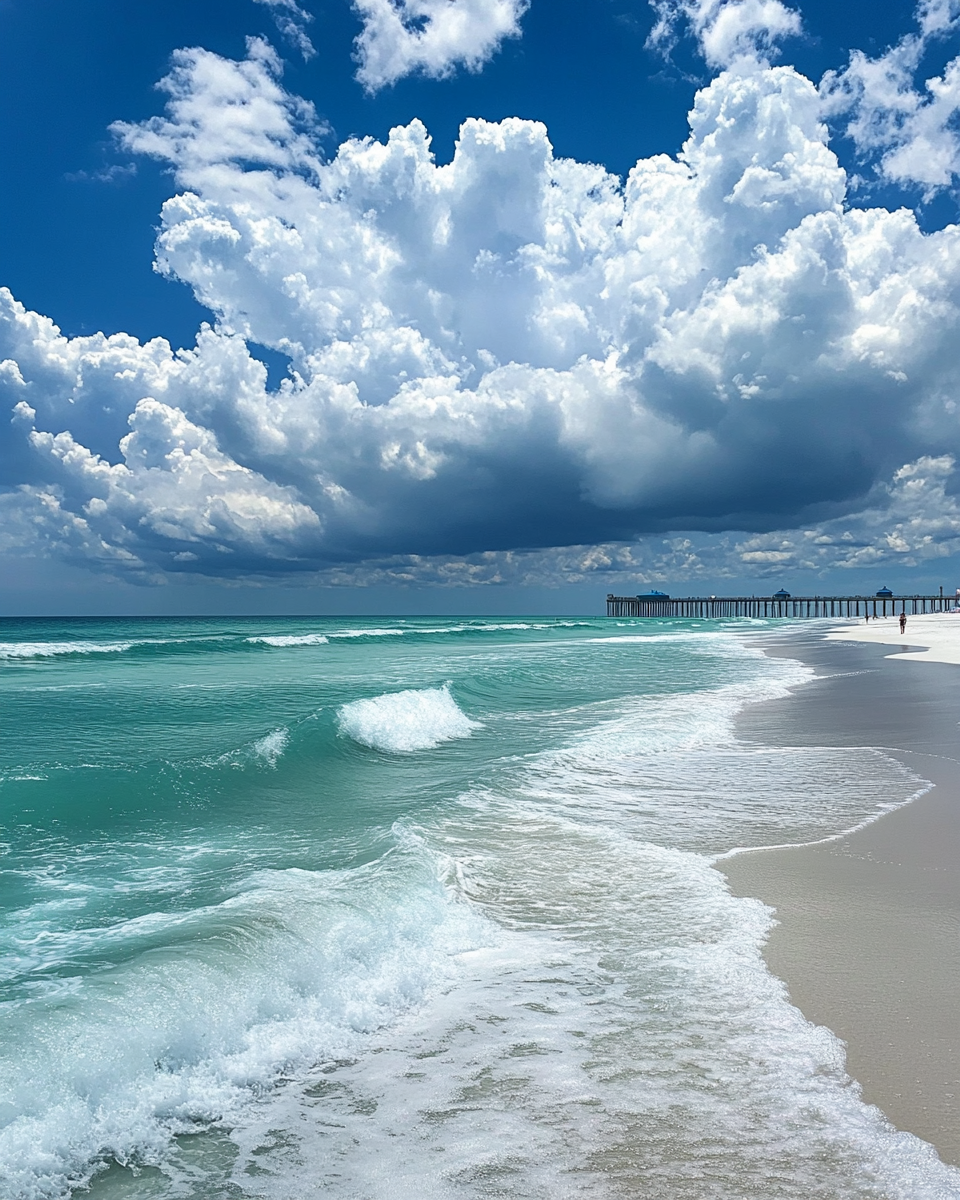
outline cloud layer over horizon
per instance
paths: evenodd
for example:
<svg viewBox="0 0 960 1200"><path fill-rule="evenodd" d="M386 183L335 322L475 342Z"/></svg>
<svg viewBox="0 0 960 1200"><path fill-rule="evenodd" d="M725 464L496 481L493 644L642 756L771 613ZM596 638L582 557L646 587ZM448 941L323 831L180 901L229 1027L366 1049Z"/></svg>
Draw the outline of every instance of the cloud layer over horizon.
<svg viewBox="0 0 960 1200"><path fill-rule="evenodd" d="M0 445L0 502L8 542L145 580L174 572L243 579L320 571L345 582L392 576L444 583L676 572L812 569L934 557L957 550L953 463L960 454L955 343L960 329L960 230L923 233L911 209L850 208L845 174L830 147L822 92L796 70L755 57L788 10L763 22L751 8L712 59L732 64L697 94L681 152L640 160L624 183L597 165L555 157L544 125L527 120L465 121L452 162L438 166L421 122L394 129L387 142L349 139L330 158L320 151L325 130L311 106L283 88L277 55L258 39L239 63L196 48L175 55L165 115L115 130L127 149L170 165L178 193L164 205L156 268L189 286L213 316L190 350L120 335L69 338L0 289L0 399L11 423ZM271 389L258 346L289 358L288 377ZM686 5L710 35L723 6Z"/></svg>

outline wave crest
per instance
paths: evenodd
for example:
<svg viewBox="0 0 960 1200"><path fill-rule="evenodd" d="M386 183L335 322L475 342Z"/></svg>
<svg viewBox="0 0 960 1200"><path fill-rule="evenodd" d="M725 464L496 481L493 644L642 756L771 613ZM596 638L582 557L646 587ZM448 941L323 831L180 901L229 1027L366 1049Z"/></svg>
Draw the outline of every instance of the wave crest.
<svg viewBox="0 0 960 1200"><path fill-rule="evenodd" d="M338 712L338 727L341 733L366 746L389 753L404 753L434 748L444 742L470 736L472 731L483 726L470 718L459 708L446 685L439 688L417 690L411 689L344 704Z"/></svg>
<svg viewBox="0 0 960 1200"><path fill-rule="evenodd" d="M248 643L269 645L275 647L283 647L317 645L328 644L328 636L317 633L297 635L269 635L253 636L246 639Z"/></svg>
<svg viewBox="0 0 960 1200"><path fill-rule="evenodd" d="M106 643L98 643L86 641L67 641L65 642L0 642L0 659L20 659L40 657L51 657L63 655L106 653L117 653L126 651L140 643L133 641Z"/></svg>

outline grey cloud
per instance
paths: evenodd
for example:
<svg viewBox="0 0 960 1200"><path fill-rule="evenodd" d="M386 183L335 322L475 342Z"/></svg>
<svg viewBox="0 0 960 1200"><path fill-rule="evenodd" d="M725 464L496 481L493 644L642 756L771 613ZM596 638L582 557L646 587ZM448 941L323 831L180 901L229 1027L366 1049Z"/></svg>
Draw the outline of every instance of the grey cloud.
<svg viewBox="0 0 960 1200"><path fill-rule="evenodd" d="M545 550L487 552L455 557L398 556L324 570L318 577L325 583L356 586L398 585L461 587L590 585L597 589L629 593L641 587L657 584L675 587L725 579L781 580L799 576L837 579L837 572L886 571L894 578L960 554L960 505L949 489L958 483L953 457L924 457L899 469L891 479L876 486L862 509L799 529L775 530L765 534L681 532L666 537L648 536L632 542L610 542Z"/></svg>

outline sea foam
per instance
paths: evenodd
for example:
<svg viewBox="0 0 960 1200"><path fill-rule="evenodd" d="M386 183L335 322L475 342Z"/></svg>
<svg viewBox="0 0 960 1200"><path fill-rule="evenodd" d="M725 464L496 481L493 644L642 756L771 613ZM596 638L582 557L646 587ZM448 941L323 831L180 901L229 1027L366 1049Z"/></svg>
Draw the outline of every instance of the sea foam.
<svg viewBox="0 0 960 1200"><path fill-rule="evenodd" d="M574 811L552 792L539 799L491 788L417 815L416 833L447 866L449 880L500 929L497 939L464 956L463 973L410 1019L404 1013L372 1054L323 1063L309 1086L277 1091L231 1135L241 1153L233 1172L254 1171L267 1200L300 1196L299 1178L318 1178L336 1162L323 1187L330 1200L416 1200L425 1194L454 1198L494 1194L489 1180L508 1180L499 1195L604 1200L624 1195L673 1200L700 1196L708 1162L712 1197L783 1195L822 1200L958 1200L960 1177L918 1139L890 1128L876 1109L865 1105L845 1074L842 1045L829 1031L808 1023L764 964L761 951L773 914L757 900L735 897L705 855L650 841L647 814L638 806L622 809L616 822L597 822L592 809ZM666 841L690 840L685 810L709 795L710 779L687 755L668 750L677 782L657 776L644 806L662 805L658 835ZM614 721L584 740L591 765L594 751L618 752L624 765L634 744L647 769L656 763L641 722ZM551 753L512 765L521 777L556 767ZM751 779L749 758L740 767L741 784L768 787L766 771Z"/></svg>
<svg viewBox="0 0 960 1200"><path fill-rule="evenodd" d="M480 723L469 718L459 707L450 692L448 685L439 688L407 690L352 702L342 706L338 714L338 726L341 733L366 746L389 753L404 753L434 748L447 741L469 737L472 731L481 727Z"/></svg>
<svg viewBox="0 0 960 1200"><path fill-rule="evenodd" d="M71 1004L56 996L34 999L46 1018L30 1023L26 1009L10 1013L7 1045L0 1050L0 1194L13 1200L66 1200L114 1160L165 1165L175 1176L177 1169L171 1138L221 1120L232 1124L254 1096L270 1089L280 1077L326 1061L354 1058L373 1035L456 978L458 954L488 943L495 932L440 881L436 856L401 833L393 852L376 862L349 871L263 870L242 881L235 896L188 914L152 913L101 933L131 950L104 973L76 983ZM146 934L157 936L163 928L175 933L184 951L179 956L140 954ZM75 1015L82 999L83 1021Z"/></svg>

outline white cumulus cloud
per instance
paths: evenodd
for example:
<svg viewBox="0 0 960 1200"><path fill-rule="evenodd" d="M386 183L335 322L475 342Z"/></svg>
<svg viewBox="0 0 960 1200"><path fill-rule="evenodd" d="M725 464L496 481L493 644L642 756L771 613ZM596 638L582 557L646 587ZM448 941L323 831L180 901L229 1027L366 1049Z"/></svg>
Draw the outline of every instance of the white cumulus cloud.
<svg viewBox="0 0 960 1200"><path fill-rule="evenodd" d="M369 91L376 91L410 74L421 73L431 78L444 78L461 66L473 71L480 69L498 50L504 39L520 35L520 20L528 5L528 0L354 0L354 6L361 16L363 28L356 40L358 67L357 78Z"/></svg>
<svg viewBox="0 0 960 1200"><path fill-rule="evenodd" d="M700 51L708 64L713 67L727 67L742 57L756 57L773 53L784 38L799 34L801 30L801 19L797 11L778 0L649 0L656 14L656 21L647 44L661 50L668 50L674 45L681 30L687 28L696 40Z"/></svg>
<svg viewBox="0 0 960 1200"><path fill-rule="evenodd" d="M0 404L10 422L0 444L0 477L6 525L25 543L112 570L257 576L319 570L354 581L381 570L447 582L505 577L559 553L594 578L606 560L632 571L655 543L677 570L720 557L741 569L815 551L790 529L815 529L848 552L833 522L859 512L891 510L891 482L908 494L904 463L925 463L926 497L949 497L953 457L960 455L958 335L960 331L960 229L923 234L912 212L846 207L846 177L829 147L817 88L795 70L744 57L697 94L681 152L640 160L624 182L597 166L555 157L545 127L522 119L464 122L452 161L438 166L421 122L395 128L385 142L351 138L325 158L314 110L283 89L276 58L258 41L240 63L197 49L175 56L165 115L116 129L127 150L159 158L173 168L178 192L163 206L156 267L191 287L212 315L190 350L121 335L71 338L0 291ZM267 345L290 359L288 376L274 389L250 346ZM920 555L910 523L901 521L901 537Z"/></svg>
<svg viewBox="0 0 960 1200"><path fill-rule="evenodd" d="M930 47L960 28L960 4L955 0L922 0L916 9L917 31L906 35L874 59L855 49L845 70L827 73L821 85L825 114L845 117L844 130L864 158L876 161L881 178L893 183L919 185L929 199L938 190L951 187L960 172L960 140L956 128L960 102L960 57L948 61L940 74L918 81L918 72Z"/></svg>

